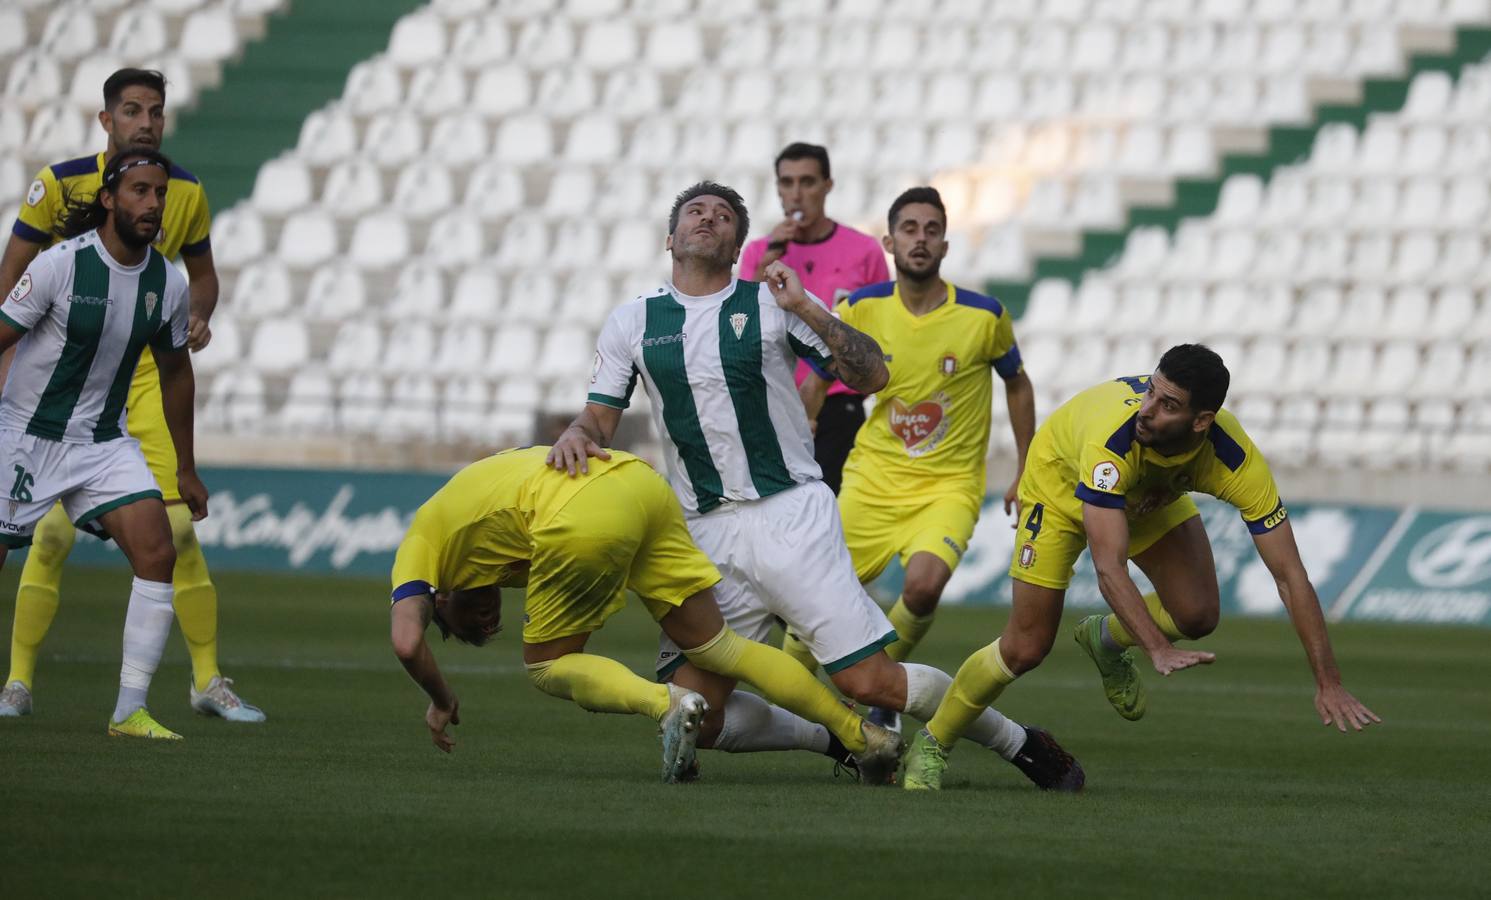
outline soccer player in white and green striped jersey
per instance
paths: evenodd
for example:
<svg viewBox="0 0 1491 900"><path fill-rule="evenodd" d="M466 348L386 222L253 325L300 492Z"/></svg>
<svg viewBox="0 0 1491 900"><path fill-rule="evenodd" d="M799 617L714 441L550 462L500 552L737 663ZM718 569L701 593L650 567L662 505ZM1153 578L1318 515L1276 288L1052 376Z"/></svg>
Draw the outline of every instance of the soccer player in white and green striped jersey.
<svg viewBox="0 0 1491 900"><path fill-rule="evenodd" d="M72 205L61 229L65 240L35 257L0 308L0 352L17 346L0 401L0 470L11 483L7 498L0 499L0 565L9 549L29 545L36 523L58 500L76 525L115 540L135 572L126 616L119 693L107 730L110 735L179 740L179 736L155 721L144 705L173 620L171 579L176 556L163 498L137 442L125 428L125 400L142 350L149 346L158 364L166 420L177 454L181 496L197 520L206 516L207 492L195 472L192 436L194 384L187 347L188 321L186 279L150 245L159 230L171 165L153 148L135 147L116 153L104 170L101 188L89 203Z"/></svg>
<svg viewBox="0 0 1491 900"><path fill-rule="evenodd" d="M765 283L736 279L733 270L748 231L748 214L739 195L727 186L702 181L679 194L670 213L668 247L673 259L671 283L615 309L601 333L588 404L548 455L550 464L579 476L590 456L609 458L605 450L639 377L650 396L655 427L663 440L668 476L695 542L721 571L714 595L729 627L752 640L766 641L777 617L791 627L843 694L867 705L907 712L922 721L931 716L952 680L932 666L893 662L883 649L898 638L888 619L860 585L846 546L834 495L821 480L808 421L793 377L800 357L860 392L875 393L889 378L881 350L873 339L841 322L805 291L793 270L779 260L764 268ZM789 714L688 663L678 647L664 637L657 666L659 678L699 692L711 702L698 745L731 751L810 749ZM1080 783L1080 771L1069 757L1027 740L1025 728L988 708L966 737L1000 753L1040 786L1052 789Z"/></svg>

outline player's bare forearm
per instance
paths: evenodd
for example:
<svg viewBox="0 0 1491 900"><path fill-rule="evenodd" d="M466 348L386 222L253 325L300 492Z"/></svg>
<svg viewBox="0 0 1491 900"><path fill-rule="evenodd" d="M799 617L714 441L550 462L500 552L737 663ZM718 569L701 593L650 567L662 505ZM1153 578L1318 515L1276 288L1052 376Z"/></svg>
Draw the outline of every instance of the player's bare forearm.
<svg viewBox="0 0 1491 900"><path fill-rule="evenodd" d="M1015 376L1005 381L1006 399L1010 423L1015 443L1019 471L1023 471L1029 445L1034 435L1036 419L1034 385L1023 370Z"/></svg>
<svg viewBox="0 0 1491 900"><path fill-rule="evenodd" d="M26 240L12 233L3 252L0 256L0 295L8 295L32 261L44 249L44 245Z"/></svg>
<svg viewBox="0 0 1491 900"><path fill-rule="evenodd" d="M565 470L572 477L588 473L588 459L592 457L609 460L611 455L604 449L614 435L623 410L592 402L587 404L555 442L546 458L546 463L557 470Z"/></svg>
<svg viewBox="0 0 1491 900"><path fill-rule="evenodd" d="M822 378L811 371L799 387L799 396L803 403L806 414L809 421L815 421L820 413L826 398L827 391L832 382Z"/></svg>
<svg viewBox="0 0 1491 900"><path fill-rule="evenodd" d="M425 692L437 707L447 710L454 705L454 695L435 661L434 655L425 638L425 633L433 612L429 598L409 597L396 602L391 609L391 639L395 653L408 674Z"/></svg>
<svg viewBox="0 0 1491 900"><path fill-rule="evenodd" d="M195 472L194 441L194 376L188 351L155 352L161 386L163 414L176 452L179 472Z"/></svg>
<svg viewBox="0 0 1491 900"><path fill-rule="evenodd" d="M1169 640L1154 622L1135 583L1129 573L1127 563L1128 529L1126 516L1122 509L1111 509L1083 504L1084 527L1087 533L1093 566L1097 574L1101 594L1125 627L1147 653L1152 654L1172 646Z"/></svg>
<svg viewBox="0 0 1491 900"><path fill-rule="evenodd" d="M205 322L210 320L218 304L220 287L211 252L209 251L193 256L183 255L188 276L189 306L190 315Z"/></svg>
<svg viewBox="0 0 1491 900"><path fill-rule="evenodd" d="M878 392L888 383L889 375L881 348L873 338L842 322L817 303L810 302L793 310L826 344L833 358L834 374L847 386L862 393L871 394Z"/></svg>
<svg viewBox="0 0 1491 900"><path fill-rule="evenodd" d="M1260 557L1274 578L1282 601L1303 647L1318 686L1339 685L1341 678L1331 645L1319 600L1298 552L1291 525L1287 519L1272 531L1253 537Z"/></svg>
<svg viewBox="0 0 1491 900"><path fill-rule="evenodd" d="M578 429L590 440L601 446L605 446L609 444L619 423L622 411L602 404L587 403L569 427Z"/></svg>

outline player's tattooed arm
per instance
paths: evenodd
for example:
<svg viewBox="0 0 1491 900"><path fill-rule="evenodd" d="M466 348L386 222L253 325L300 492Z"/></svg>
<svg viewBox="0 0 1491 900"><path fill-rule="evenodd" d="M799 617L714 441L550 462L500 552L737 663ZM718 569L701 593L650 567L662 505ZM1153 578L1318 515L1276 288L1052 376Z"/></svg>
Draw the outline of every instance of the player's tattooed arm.
<svg viewBox="0 0 1491 900"><path fill-rule="evenodd" d="M871 394L879 391L888 383L889 375L880 346L873 338L843 323L808 295L791 268L777 260L765 268L766 283L780 307L796 315L824 341L833 357L833 373L847 386L862 393Z"/></svg>
<svg viewBox="0 0 1491 900"><path fill-rule="evenodd" d="M614 435L622 413L620 409L596 403L588 403L554 444L546 459L547 464L558 470L567 471L570 476L588 474L588 458L594 457L609 461L611 455L604 449Z"/></svg>
<svg viewBox="0 0 1491 900"><path fill-rule="evenodd" d="M432 700L425 717L435 747L447 753L453 749L454 737L447 733L446 726L459 723L459 701L442 674L425 637L425 633L433 617L433 599L423 596L405 597L394 603L391 609L391 639L395 653L410 676Z"/></svg>

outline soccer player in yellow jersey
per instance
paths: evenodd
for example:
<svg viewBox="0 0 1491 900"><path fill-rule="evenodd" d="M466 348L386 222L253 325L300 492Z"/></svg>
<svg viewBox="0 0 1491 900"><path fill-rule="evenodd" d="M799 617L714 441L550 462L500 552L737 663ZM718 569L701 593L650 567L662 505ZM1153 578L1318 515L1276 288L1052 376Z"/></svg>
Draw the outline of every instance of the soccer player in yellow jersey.
<svg viewBox="0 0 1491 900"><path fill-rule="evenodd" d="M663 781L686 780L693 768L695 745L709 707L700 693L641 678L616 661L583 651L591 634L624 605L627 590L635 592L669 638L682 648L689 665L720 678L746 680L777 705L823 725L853 754L866 784L885 783L899 762L900 738L862 720L780 650L744 639L726 625L710 589L721 580L717 569L693 543L673 491L645 462L620 451L589 461L590 477L577 480L546 465L548 446L502 452L465 468L418 510L395 556L390 634L396 656L432 700L425 717L436 747L449 753L455 743L446 726L459 723L459 700L444 679L423 636L430 623L466 642L482 645L501 628L501 587L526 585L522 654L530 678L540 690L595 712L643 714L659 722L663 738Z"/></svg>
<svg viewBox="0 0 1491 900"><path fill-rule="evenodd" d="M891 380L877 395L875 407L846 464L839 505L848 547L861 582L875 580L895 556L906 570L902 593L888 615L900 639L886 649L893 659L904 661L930 628L940 598L974 531L985 491L985 462L992 419L992 373L1001 377L1020 467L1035 429L1034 388L1023 370L1008 311L997 300L953 285L940 278L940 265L947 252L945 207L936 189L916 186L902 193L890 207L884 247L893 256L897 280L860 288L837 306L838 318L876 339L885 352ZM815 391L803 391L812 415L828 382L818 378ZM1015 500L1019 472L1003 498L1007 513ZM891 725L896 713L877 710L871 720Z"/></svg>
<svg viewBox="0 0 1491 900"><path fill-rule="evenodd" d="M148 348L140 358L127 397L127 429L138 440L166 502L177 556L174 574L174 608L191 656L193 671L190 700L197 712L240 722L263 722L264 712L244 702L219 670L217 660L217 595L177 484L177 458L165 423L157 367ZM0 292L8 292L34 257L56 241L67 201L86 202L98 191L106 163L124 148L137 145L158 150L164 130L165 79L158 71L126 68L115 72L105 82L99 120L108 138L105 152L48 166L39 173L27 193L0 262ZM59 605L62 568L75 540L74 528L59 504L39 523L20 578L12 636L10 670L0 694L0 717L30 714L33 682L38 652ZM197 352L211 340L208 324L218 298L218 282L211 255L209 206L201 185L191 173L174 164L170 170L165 208L154 248L169 259L183 258L189 279L190 315L189 348Z"/></svg>
<svg viewBox="0 0 1491 900"><path fill-rule="evenodd" d="M1115 612L1081 620L1075 639L1098 667L1109 702L1126 719L1140 719L1147 706L1142 682L1126 648L1140 646L1161 675L1215 660L1212 653L1178 649L1171 641L1202 638L1215 629L1219 614L1219 591L1209 541L1190 491L1208 493L1239 509L1303 645L1316 682L1315 706L1324 724L1359 729L1380 719L1343 688L1321 611L1267 463L1232 414L1222 408L1230 378L1221 358L1204 346L1186 344L1166 351L1153 375L1121 378L1087 389L1056 410L1035 435L1019 487L1021 520L1011 565L1013 608L1003 635L966 659L936 713L908 751L905 788L939 789L949 749L965 727L1017 677L1040 664L1053 645L1073 565L1088 545L1102 594ZM1142 597L1127 569L1131 558L1157 589Z"/></svg>

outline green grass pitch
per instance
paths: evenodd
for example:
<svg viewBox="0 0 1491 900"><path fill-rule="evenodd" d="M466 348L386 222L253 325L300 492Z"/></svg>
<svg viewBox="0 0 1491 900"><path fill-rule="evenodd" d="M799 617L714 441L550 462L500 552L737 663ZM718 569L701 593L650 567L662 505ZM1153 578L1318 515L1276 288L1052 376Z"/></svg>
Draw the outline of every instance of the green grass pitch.
<svg viewBox="0 0 1491 900"><path fill-rule="evenodd" d="M1317 723L1301 649L1286 622L1227 620L1205 645L1219 654L1216 666L1162 680L1152 674L1149 717L1129 724L1107 707L1091 666L1065 635L1047 663L1005 694L1004 712L1049 727L1085 764L1089 789L1080 797L1039 795L1011 766L965 742L954 755L949 788L937 796L865 789L833 776L828 760L810 754L702 755L703 783L670 787L659 784L652 725L637 718L593 715L537 693L523 677L516 646L517 610L508 607L509 632L482 650L446 644L436 650L463 702L456 754L446 757L432 748L421 720L426 702L389 652L384 581L219 574L223 668L270 717L262 727L194 718L187 707L187 654L175 633L152 690L153 712L187 740L166 746L107 738L128 580L122 572L72 570L42 659L33 717L0 721L0 894L7 898L142 895L238 897L582 897L1099 896L1483 896L1488 882L1491 710L1486 631L1355 625L1333 629L1348 684L1386 723L1345 737ZM945 610L919 658L950 670L1003 623L1004 611L951 609ZM643 609L633 604L591 645L645 673L655 635ZM18 559L0 577L0 620L9 632Z"/></svg>

